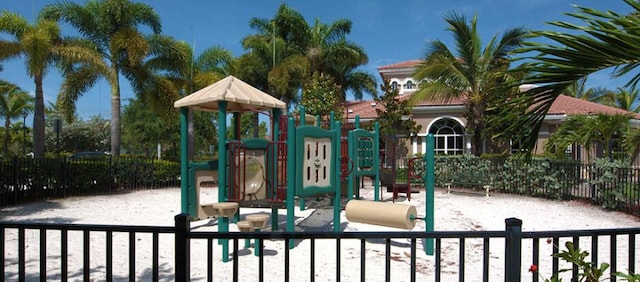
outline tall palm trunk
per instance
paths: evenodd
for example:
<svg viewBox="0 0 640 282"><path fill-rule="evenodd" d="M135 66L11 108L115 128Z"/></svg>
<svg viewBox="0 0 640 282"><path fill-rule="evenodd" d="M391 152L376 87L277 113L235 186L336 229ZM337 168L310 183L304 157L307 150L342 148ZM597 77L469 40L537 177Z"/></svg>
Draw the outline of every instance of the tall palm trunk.
<svg viewBox="0 0 640 282"><path fill-rule="evenodd" d="M195 136L194 119L194 115L193 110L189 110L188 113L187 121L188 129L188 150L187 154L189 159L193 159L195 156Z"/></svg>
<svg viewBox="0 0 640 282"><path fill-rule="evenodd" d="M44 110L43 87L43 78L42 74L36 74L34 77L35 86L36 86L34 119L33 128L33 152L35 158L43 158L45 150L45 115Z"/></svg>
<svg viewBox="0 0 640 282"><path fill-rule="evenodd" d="M9 156L9 152L8 148L10 137L9 139L10 130L11 120L8 115L5 118L5 131L4 138L3 151L5 156Z"/></svg>
<svg viewBox="0 0 640 282"><path fill-rule="evenodd" d="M471 100L468 104L467 124L468 124L467 128L472 132L472 138L471 142L472 144L471 153L474 155L479 156L482 151L482 136L483 124L481 118L482 114L484 111L483 107L478 103Z"/></svg>
<svg viewBox="0 0 640 282"><path fill-rule="evenodd" d="M114 156L120 156L120 149L121 133L120 129L121 123L121 109L120 90L119 83L118 68L114 62L112 62L111 73L112 78L111 87L111 125L110 130L111 154Z"/></svg>

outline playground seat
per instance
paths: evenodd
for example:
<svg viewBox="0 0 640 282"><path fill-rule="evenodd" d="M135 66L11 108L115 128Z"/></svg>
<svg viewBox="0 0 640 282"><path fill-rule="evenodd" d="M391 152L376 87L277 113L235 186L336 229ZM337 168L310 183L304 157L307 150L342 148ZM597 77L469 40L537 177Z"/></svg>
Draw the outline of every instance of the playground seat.
<svg viewBox="0 0 640 282"><path fill-rule="evenodd" d="M246 216L246 221L248 221L254 230L259 230L265 227L267 222L270 218L270 215L266 214L251 214Z"/></svg>
<svg viewBox="0 0 640 282"><path fill-rule="evenodd" d="M239 231L244 232L248 232L252 231L252 227L250 223L251 222L244 220L246 221L239 221L237 224L237 228L238 226Z"/></svg>
<svg viewBox="0 0 640 282"><path fill-rule="evenodd" d="M237 212L238 208L238 203L234 202L216 202L214 203L201 204L200 206L205 214L209 217L228 217L232 216Z"/></svg>

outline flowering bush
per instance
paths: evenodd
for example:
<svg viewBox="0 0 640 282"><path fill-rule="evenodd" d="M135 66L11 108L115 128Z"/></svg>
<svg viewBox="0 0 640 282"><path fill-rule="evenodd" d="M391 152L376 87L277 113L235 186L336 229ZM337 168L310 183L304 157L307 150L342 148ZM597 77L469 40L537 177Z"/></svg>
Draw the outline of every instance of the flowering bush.
<svg viewBox="0 0 640 282"><path fill-rule="evenodd" d="M594 282L606 280L608 278L603 278L606 271L609 267L609 263L601 263L599 267L594 263L586 261L586 259L589 255L588 251L583 251L575 247L571 241L565 243L565 250L552 255L570 263L579 268L578 276L576 281L585 282ZM558 277L558 273L554 275L549 279L544 278L538 271L538 265L532 264L529 268L529 272L539 275L546 282L558 282L563 280ZM628 281L640 281L640 274L626 273L617 272L613 274ZM572 268L558 270L561 272L571 271ZM547 243L551 244L552 240L548 238Z"/></svg>

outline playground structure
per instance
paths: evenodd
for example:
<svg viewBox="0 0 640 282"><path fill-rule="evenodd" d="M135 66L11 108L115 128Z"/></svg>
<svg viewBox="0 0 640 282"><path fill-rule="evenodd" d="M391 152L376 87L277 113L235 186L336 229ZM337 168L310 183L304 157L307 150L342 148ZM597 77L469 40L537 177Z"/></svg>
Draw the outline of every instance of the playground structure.
<svg viewBox="0 0 640 282"><path fill-rule="evenodd" d="M392 200L395 201L400 193L404 193L409 201L411 200L411 194L419 192L415 185L417 183L424 183L423 178L426 171L425 163L421 157L407 157L409 154L404 140L408 136L400 135L388 135L384 137L384 143L385 147L380 158L380 173L379 178L382 186L386 187L388 192L393 192Z"/></svg>
<svg viewBox="0 0 640 282"><path fill-rule="evenodd" d="M191 94L175 102L174 107L180 108L181 136L181 210L193 219L218 218L218 232L229 232L229 218L234 217L242 230L260 230L267 224L263 216L257 222L240 222L238 209L244 207L271 208L271 228L276 231L278 209L286 209L286 231L294 232L295 201L298 196L300 208L304 210L304 198L324 194L332 194L333 216L333 231L340 232L340 222L342 186L341 181L347 181L346 195L348 199L359 196L358 188L363 176L374 178L375 200L379 201L379 154L379 136L377 125L375 131L371 132L358 128L360 120L356 120L356 129L350 131L346 141L341 138L340 124L331 117L329 130L307 124L303 107L297 120L291 116L281 119L285 104L270 96L233 77L229 77ZM203 163L191 163L188 159L188 139L187 122L189 110L218 111L218 153L219 159ZM245 111L260 111L271 110L272 134L279 140L269 141L264 139L226 140L227 112L238 114ZM208 203L202 201L200 191L202 186L218 179L218 202ZM223 261L228 261L228 241L220 240L223 250ZM286 121L286 127L281 124L282 120Z"/></svg>

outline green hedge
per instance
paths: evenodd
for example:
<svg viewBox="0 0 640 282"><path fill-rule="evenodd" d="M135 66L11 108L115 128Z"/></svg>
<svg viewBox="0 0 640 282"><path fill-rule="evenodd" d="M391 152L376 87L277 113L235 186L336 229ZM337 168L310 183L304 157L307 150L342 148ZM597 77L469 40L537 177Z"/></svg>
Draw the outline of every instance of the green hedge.
<svg viewBox="0 0 640 282"><path fill-rule="evenodd" d="M640 169L630 168L627 163L602 159L597 160L591 165L582 164L577 161L556 160L537 158L526 160L514 158L498 158L488 159L467 155L457 156L436 156L435 161L435 176L436 186L444 187L446 183L455 183L459 187L476 186L490 178L494 189L502 192L561 200L580 199L586 199L605 208L621 210L628 209L638 209L638 204L633 204L640 202Z"/></svg>
<svg viewBox="0 0 640 282"><path fill-rule="evenodd" d="M106 157L97 159L14 159L10 161L0 163L0 206L50 198L64 197L74 195L87 195L108 193L120 190L168 187L179 187L180 164L176 162L141 158L121 157Z"/></svg>

